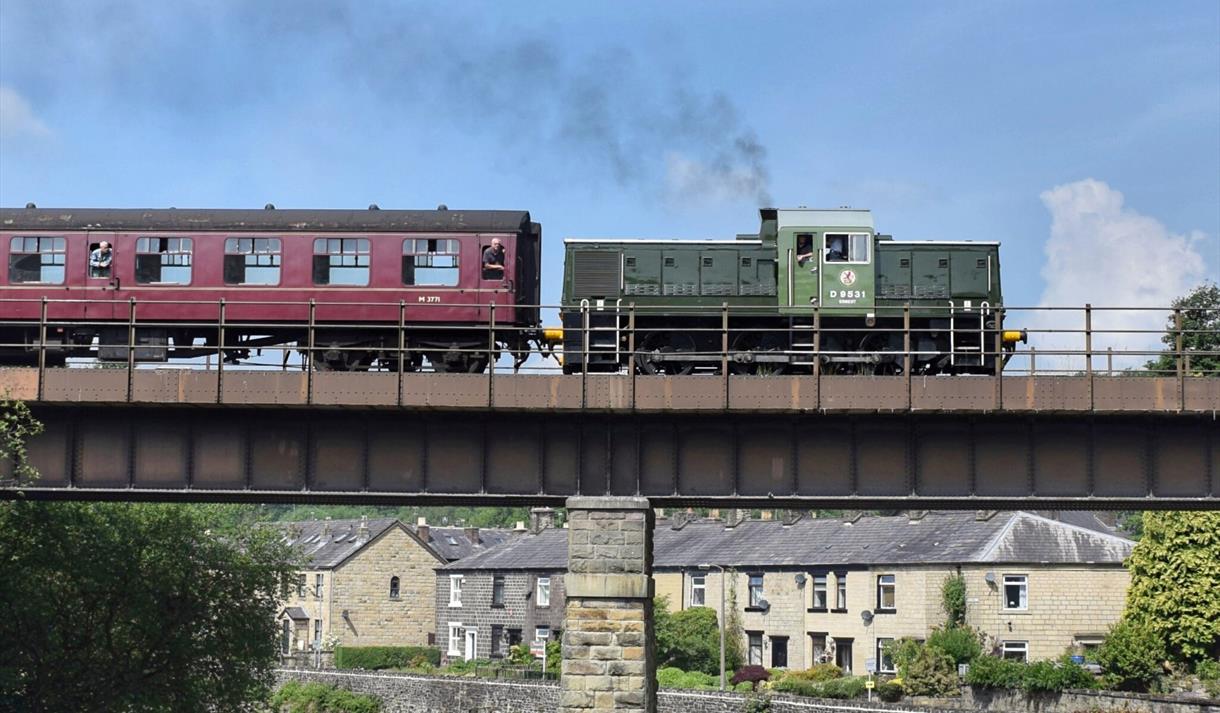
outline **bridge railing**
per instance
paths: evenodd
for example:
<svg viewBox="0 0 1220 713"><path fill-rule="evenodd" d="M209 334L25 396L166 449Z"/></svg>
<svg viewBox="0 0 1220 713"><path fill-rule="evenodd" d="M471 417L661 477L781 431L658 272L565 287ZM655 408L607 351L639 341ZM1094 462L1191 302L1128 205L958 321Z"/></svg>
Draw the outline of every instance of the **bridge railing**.
<svg viewBox="0 0 1220 713"><path fill-rule="evenodd" d="M823 385L851 376L855 389L868 389L867 382L905 385L908 409L913 380L936 376L993 377L995 408L1004 408L1003 377L1059 377L1086 382L1091 405L1096 379L1150 377L1174 381L1178 408L1186 408L1188 382L1220 375L1220 310L1161 307L1022 307L957 304L878 306L863 320L857 311L813 306L781 310L771 307L658 307L622 302L569 306L383 302L261 301L39 300L0 300L0 360L36 367L36 398L45 397L48 373L71 372L78 379L102 369L125 382L116 400L133 401L141 373L167 370L166 357L179 360L173 367L213 375L216 402L226 402L225 374L264 371L295 372L304 377L305 402L314 404L317 379L330 379L335 367L394 376L400 406L406 384L420 371L452 371L453 364L486 373L445 375L461 381L484 380L487 406L496 405L496 380L511 372L579 381L582 407L587 407L590 384L614 372L630 377L629 406L637 406L637 381L669 375L706 394L720 393L729 405L731 383L780 378L816 394L813 408L825 408ZM580 326L561 337L550 330L497 319L508 308L577 313ZM440 322L444 309L478 309L477 323ZM271 321L243 318L258 307L274 307L293 318ZM329 319L339 310L381 314L377 322ZM85 328L98 335L85 342L64 344L64 334ZM149 318L176 312L190 315L190 319ZM946 351L946 331L961 343ZM107 317L79 317L79 313L100 313Z"/></svg>

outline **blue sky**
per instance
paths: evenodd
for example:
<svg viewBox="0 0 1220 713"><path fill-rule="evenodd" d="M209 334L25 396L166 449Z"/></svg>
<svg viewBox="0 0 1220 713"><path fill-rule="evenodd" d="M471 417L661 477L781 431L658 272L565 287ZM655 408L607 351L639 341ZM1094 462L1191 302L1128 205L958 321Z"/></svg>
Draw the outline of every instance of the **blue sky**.
<svg viewBox="0 0 1220 713"><path fill-rule="evenodd" d="M0 204L67 207L305 207L512 208L529 209L543 224L548 254L544 298L558 300L562 237L582 236L723 237L756 229L758 204L869 207L880 230L901 239L1000 239L1008 304L1162 304L1220 270L1220 2L757 2L575 3L239 2L91 2L84 0L3 0L0 4Z"/></svg>

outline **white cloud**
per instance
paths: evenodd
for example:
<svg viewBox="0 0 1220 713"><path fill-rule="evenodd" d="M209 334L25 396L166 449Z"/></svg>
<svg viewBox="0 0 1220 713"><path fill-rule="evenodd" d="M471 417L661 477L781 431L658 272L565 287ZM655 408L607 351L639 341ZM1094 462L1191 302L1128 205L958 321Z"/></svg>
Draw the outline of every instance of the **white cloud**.
<svg viewBox="0 0 1220 713"><path fill-rule="evenodd" d="M13 89L0 85L0 137L4 139L25 137L40 138L51 135L51 131L33 112L27 101Z"/></svg>
<svg viewBox="0 0 1220 713"><path fill-rule="evenodd" d="M1045 245L1046 261L1041 272L1046 284L1039 306L1081 308L1085 305L1129 308L1122 311L1094 310L1093 330L1117 330L1121 333L1093 335L1093 349L1103 351L1109 346L1118 351L1155 351L1161 349L1160 337L1166 324L1169 303L1201 283L1205 274L1204 260L1197 248L1204 235L1196 230L1189 235L1172 234L1160 221L1125 207L1123 194L1103 182L1091 178L1054 187L1039 196L1052 215L1051 234ZM1084 311L1077 309L1069 311L1039 312L1019 316L1030 328L1084 330ZM1030 344L1040 350L1084 350L1084 334L1030 334ZM1039 368L1084 369L1084 357L1070 357L1062 359L1039 360ZM1133 355L1123 358L1115 357L1115 368L1140 365L1150 357ZM1093 360L1095 368L1105 367L1104 357Z"/></svg>

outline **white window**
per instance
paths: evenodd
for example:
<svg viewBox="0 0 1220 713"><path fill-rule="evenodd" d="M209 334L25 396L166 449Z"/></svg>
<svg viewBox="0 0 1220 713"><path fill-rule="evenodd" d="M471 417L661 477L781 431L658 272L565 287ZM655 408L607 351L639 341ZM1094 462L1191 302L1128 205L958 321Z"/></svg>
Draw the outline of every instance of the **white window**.
<svg viewBox="0 0 1220 713"><path fill-rule="evenodd" d="M866 233L826 233L824 241L824 256L825 262L855 263L867 263L869 259L869 250L871 242L871 235Z"/></svg>
<svg viewBox="0 0 1220 713"><path fill-rule="evenodd" d="M706 578L704 574L691 575L690 606L695 607L705 606L706 598Z"/></svg>
<svg viewBox="0 0 1220 713"><path fill-rule="evenodd" d="M812 601L812 608L816 610L826 610L828 607L828 575L824 573L813 574Z"/></svg>
<svg viewBox="0 0 1220 713"><path fill-rule="evenodd" d="M1028 584L1026 575L1004 575L1004 609L1011 610L1026 610L1028 606Z"/></svg>
<svg viewBox="0 0 1220 713"><path fill-rule="evenodd" d="M536 605L540 607L549 606L550 600L550 576L546 577L538 577L537 582Z"/></svg>
<svg viewBox="0 0 1220 713"><path fill-rule="evenodd" d="M748 640L748 663L751 665L757 665L761 666L763 662L763 640L761 632L747 632Z"/></svg>
<svg viewBox="0 0 1220 713"><path fill-rule="evenodd" d="M877 671L881 673L893 673L896 671L893 660L889 650L895 640L892 638L878 638L876 643L877 647L876 655L877 667Z"/></svg>
<svg viewBox="0 0 1220 713"><path fill-rule="evenodd" d="M762 574L750 574L748 582L749 608L761 608L764 601L764 579Z"/></svg>
<svg viewBox="0 0 1220 713"><path fill-rule="evenodd" d="M319 650L321 649L322 633L322 620L314 620L314 635L312 644L313 648Z"/></svg>
<svg viewBox="0 0 1220 713"><path fill-rule="evenodd" d="M896 610L896 575L888 574L890 575L878 575L877 580L877 610L892 612Z"/></svg>
<svg viewBox="0 0 1220 713"><path fill-rule="evenodd" d="M1028 641L1001 641L1002 658L1023 661L1028 661Z"/></svg>
<svg viewBox="0 0 1220 713"><path fill-rule="evenodd" d="M450 584L449 607L462 607L462 588L464 577L463 575L450 575Z"/></svg>
<svg viewBox="0 0 1220 713"><path fill-rule="evenodd" d="M193 242L191 238L138 238L137 243L135 261L135 274L136 282L142 284L190 284L192 267L192 250Z"/></svg>
<svg viewBox="0 0 1220 713"><path fill-rule="evenodd" d="M451 656L461 656L463 653L462 644L463 646L463 624L459 622L456 623L452 622L448 626L449 635L448 636L448 649L447 654Z"/></svg>
<svg viewBox="0 0 1220 713"><path fill-rule="evenodd" d="M535 641L542 642L547 642L550 638L550 626L537 626L535 632Z"/></svg>
<svg viewBox="0 0 1220 713"><path fill-rule="evenodd" d="M836 575L836 583L837 587L836 594L836 610L846 610L847 606L847 572L838 572Z"/></svg>
<svg viewBox="0 0 1220 713"><path fill-rule="evenodd" d="M321 598L323 593L324 575L320 573L315 575L315 591L314 593L316 597Z"/></svg>

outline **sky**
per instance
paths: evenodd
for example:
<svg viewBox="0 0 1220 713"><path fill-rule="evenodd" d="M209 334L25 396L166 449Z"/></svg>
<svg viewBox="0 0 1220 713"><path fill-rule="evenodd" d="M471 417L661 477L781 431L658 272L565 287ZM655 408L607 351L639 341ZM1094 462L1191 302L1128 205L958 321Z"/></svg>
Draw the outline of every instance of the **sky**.
<svg viewBox="0 0 1220 713"><path fill-rule="evenodd" d="M878 229L902 239L999 240L1007 306L1159 306L1220 274L1220 1L804 2L433 3L299 0L134 2L82 0L0 0L0 205L53 207L178 207L385 208L526 209L544 226L544 302L558 302L564 237L726 238L757 230L760 205L870 208ZM1164 313L1103 316L1101 328L1159 329ZM1018 320L1036 328L1073 327L1079 313L1028 313ZM1150 334L1103 337L1099 344L1156 345Z"/></svg>

